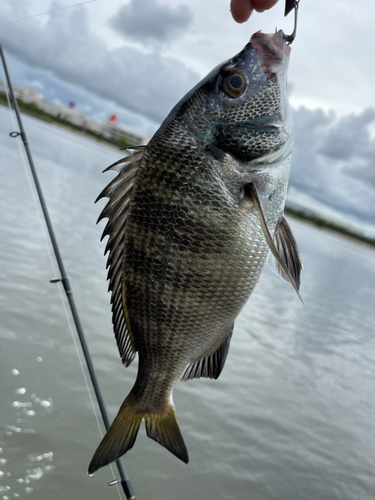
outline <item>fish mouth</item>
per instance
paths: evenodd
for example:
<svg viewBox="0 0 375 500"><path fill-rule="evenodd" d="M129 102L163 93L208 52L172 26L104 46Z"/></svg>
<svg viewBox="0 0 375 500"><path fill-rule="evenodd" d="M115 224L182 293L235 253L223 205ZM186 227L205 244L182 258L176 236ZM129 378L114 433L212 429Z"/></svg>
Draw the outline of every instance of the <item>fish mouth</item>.
<svg viewBox="0 0 375 500"><path fill-rule="evenodd" d="M284 34L282 30L280 30L274 34L266 34L259 31L253 34L250 40L250 42L256 52L263 71L266 76L272 73L282 70L285 61L289 56L292 48L286 42L284 38Z"/></svg>

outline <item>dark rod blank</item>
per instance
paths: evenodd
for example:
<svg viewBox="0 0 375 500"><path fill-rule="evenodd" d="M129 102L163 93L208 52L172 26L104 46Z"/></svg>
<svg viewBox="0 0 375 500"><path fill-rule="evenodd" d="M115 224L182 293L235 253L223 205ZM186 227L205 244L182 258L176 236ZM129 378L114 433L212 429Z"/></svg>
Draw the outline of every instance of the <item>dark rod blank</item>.
<svg viewBox="0 0 375 500"><path fill-rule="evenodd" d="M17 101L14 94L12 85L8 71L2 46L0 43L0 53L10 94L11 99L16 115L20 130L20 134L24 145L30 167L37 192L57 262L61 276L61 281L63 285L69 304L86 362L105 427L108 431L110 424L107 411L104 402L87 345L74 300L72 291L65 270L52 225L32 157L25 132L23 126ZM121 458L115 460L121 479L121 484L128 500L136 500L135 494Z"/></svg>

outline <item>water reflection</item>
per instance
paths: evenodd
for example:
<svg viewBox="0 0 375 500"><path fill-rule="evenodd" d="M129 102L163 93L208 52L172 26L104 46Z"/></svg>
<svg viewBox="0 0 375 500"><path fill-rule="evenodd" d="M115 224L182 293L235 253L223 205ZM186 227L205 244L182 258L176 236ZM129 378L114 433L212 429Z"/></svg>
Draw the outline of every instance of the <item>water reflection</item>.
<svg viewBox="0 0 375 500"><path fill-rule="evenodd" d="M258 500L287 500L296 498L306 500L374 500L375 434L374 395L375 385L375 290L375 253L366 248L296 222L290 221L304 260L301 291L306 307L301 305L293 290L266 268L255 292L237 320L226 366L219 380L193 380L177 386L174 395L181 429L188 446L191 462L187 468L147 437L142 429L133 450L126 456L126 464L138 497L144 499L171 498L185 500L196 497L212 500L223 498ZM2 347L0 351L2 412L0 434L0 491L4 500L29 493L39 500L63 500L80 496L94 500L117 498L116 490L105 485L112 479L108 468L88 479L85 469L99 439L90 401L78 364L57 286L48 281L55 277L33 199L23 171L16 169L18 150L1 135L5 122L0 119L0 135L5 170L0 188L0 208L7 216L0 230L0 336ZM94 206L93 201L110 178L100 173L104 167L119 158L118 152L31 120L30 139L41 180L102 388L112 417L135 379L136 363L126 370L121 366L112 332L109 299L106 288L104 245L98 244L102 228L94 225L102 206Z"/></svg>

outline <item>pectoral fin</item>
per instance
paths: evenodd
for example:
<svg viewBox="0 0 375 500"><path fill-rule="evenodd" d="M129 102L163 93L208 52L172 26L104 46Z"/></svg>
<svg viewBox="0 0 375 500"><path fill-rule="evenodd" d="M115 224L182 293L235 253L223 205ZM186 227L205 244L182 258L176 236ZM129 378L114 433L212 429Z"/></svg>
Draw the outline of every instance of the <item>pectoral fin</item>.
<svg viewBox="0 0 375 500"><path fill-rule="evenodd" d="M300 286L300 273L303 268L302 261L297 245L289 225L283 215L281 217L276 227L273 239L280 256L285 264L298 289ZM277 260L276 262L276 268L281 278L288 282L289 282L289 278L285 274Z"/></svg>
<svg viewBox="0 0 375 500"><path fill-rule="evenodd" d="M295 290L302 303L304 303L299 293L299 276L302 265L296 243L289 227L284 218L285 223L279 224L276 229L278 234L275 237L276 245L268 229L267 223L265 218L257 191L253 183L249 183L245 188L246 193L251 197L259 213L261 225L265 238L270 249L277 262L280 270L280 274L289 281ZM299 265L294 261L297 258ZM293 259L293 266L291 261Z"/></svg>

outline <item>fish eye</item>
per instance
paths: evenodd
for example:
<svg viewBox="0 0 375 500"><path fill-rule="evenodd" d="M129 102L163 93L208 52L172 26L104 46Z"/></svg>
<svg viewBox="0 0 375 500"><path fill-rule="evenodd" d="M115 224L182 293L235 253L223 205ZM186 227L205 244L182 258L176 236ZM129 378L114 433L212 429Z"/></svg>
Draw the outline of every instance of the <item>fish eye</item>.
<svg viewBox="0 0 375 500"><path fill-rule="evenodd" d="M238 97L243 94L247 86L245 76L238 70L228 70L223 76L221 85L221 89L230 97L234 98Z"/></svg>

